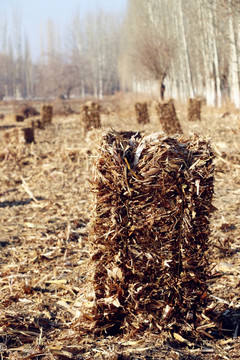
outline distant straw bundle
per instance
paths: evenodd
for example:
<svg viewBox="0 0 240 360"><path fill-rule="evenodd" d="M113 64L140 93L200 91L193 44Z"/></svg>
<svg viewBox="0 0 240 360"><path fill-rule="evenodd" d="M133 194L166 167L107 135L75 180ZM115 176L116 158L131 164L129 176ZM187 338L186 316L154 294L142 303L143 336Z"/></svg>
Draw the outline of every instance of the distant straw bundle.
<svg viewBox="0 0 240 360"><path fill-rule="evenodd" d="M35 142L34 133L34 128L30 127L26 127L28 128L24 128L22 129L24 137L25 142L29 144L33 142Z"/></svg>
<svg viewBox="0 0 240 360"><path fill-rule="evenodd" d="M201 103L202 105L201 99L194 98L189 98L188 103L188 121L200 121L201 119Z"/></svg>
<svg viewBox="0 0 240 360"><path fill-rule="evenodd" d="M92 102L88 102L82 107L81 118L83 125L84 129L84 133L86 133L92 129L95 128L99 128L101 127L100 112L100 106L98 103Z"/></svg>
<svg viewBox="0 0 240 360"><path fill-rule="evenodd" d="M135 110L138 124L146 124L150 122L149 114L148 109L147 103L145 102L141 103L137 102L139 103L135 103Z"/></svg>
<svg viewBox="0 0 240 360"><path fill-rule="evenodd" d="M143 329L147 327L177 329L181 332L186 328L190 331L197 327L197 312L206 299L207 283L206 285L208 260L206 254L208 247L209 221L213 191L213 156L209 143L196 136L191 139L164 137L158 134L141 138L137 136L109 133L104 138L96 161L95 176L93 182L93 190L95 194L95 211L91 222L90 239L93 253L94 271L93 279L94 301L90 313L86 314L86 318L93 320L94 331L104 331L114 332L121 328L125 331Z"/></svg>
<svg viewBox="0 0 240 360"><path fill-rule="evenodd" d="M23 122L24 120L24 116L17 114L15 114L14 117L15 117L15 121L18 122Z"/></svg>
<svg viewBox="0 0 240 360"><path fill-rule="evenodd" d="M42 123L45 124L50 124L52 121L53 111L53 107L50 105L42 105L41 110L41 115Z"/></svg>
<svg viewBox="0 0 240 360"><path fill-rule="evenodd" d="M156 109L158 116L164 132L169 135L180 134L182 134L182 129L176 114L174 103L172 99L168 100L170 101L162 102L157 104Z"/></svg>
<svg viewBox="0 0 240 360"><path fill-rule="evenodd" d="M34 142L35 142L34 135L34 129L30 127L24 128L19 128L15 127L9 130L8 130L4 133L4 137L6 144L9 144L17 146L20 144L28 144Z"/></svg>
<svg viewBox="0 0 240 360"><path fill-rule="evenodd" d="M14 113L10 114L6 114L4 117L10 122L22 122L24 121L24 117L21 115Z"/></svg>
<svg viewBox="0 0 240 360"><path fill-rule="evenodd" d="M20 115L25 119L30 117L33 116L39 115L39 112L34 107L29 104L23 104L16 108L16 113Z"/></svg>

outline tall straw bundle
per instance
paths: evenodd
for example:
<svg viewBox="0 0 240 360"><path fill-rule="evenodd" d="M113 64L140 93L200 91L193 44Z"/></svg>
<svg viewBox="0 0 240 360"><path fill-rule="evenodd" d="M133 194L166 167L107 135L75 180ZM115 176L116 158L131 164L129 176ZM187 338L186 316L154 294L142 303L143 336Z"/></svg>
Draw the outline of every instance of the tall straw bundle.
<svg viewBox="0 0 240 360"><path fill-rule="evenodd" d="M27 127L22 129L24 137L25 142L29 144L33 142L35 142L34 132L34 128L31 127Z"/></svg>
<svg viewBox="0 0 240 360"><path fill-rule="evenodd" d="M50 124L52 121L53 111L53 107L50 105L42 105L41 110L41 115L42 123L45 124Z"/></svg>
<svg viewBox="0 0 240 360"><path fill-rule="evenodd" d="M202 103L201 99L195 98L189 98L188 103L188 121L200 121L201 119L201 107Z"/></svg>
<svg viewBox="0 0 240 360"><path fill-rule="evenodd" d="M209 221L213 191L213 154L208 142L196 136L191 139L168 137L158 134L142 138L131 134L108 133L103 139L96 161L93 183L93 191L95 195L95 210L92 218L89 238L93 253L92 258L94 269L92 281L94 297L90 314L85 314L96 331L136 330L151 327L158 329L166 328L191 331L198 326L197 313L206 300L208 268L208 259L206 254L209 244Z"/></svg>
<svg viewBox="0 0 240 360"><path fill-rule="evenodd" d="M174 103L172 99L168 101L159 103L156 105L156 110L161 124L164 132L169 135L180 134L182 134L182 131L181 126L177 117L175 108Z"/></svg>
<svg viewBox="0 0 240 360"><path fill-rule="evenodd" d="M15 127L11 129L4 132L4 140L6 144L17 146L20 144L28 144L34 142L35 142L34 133L34 129L33 129L29 127L24 128L20 127L21 128Z"/></svg>
<svg viewBox="0 0 240 360"><path fill-rule="evenodd" d="M99 128L101 127L100 110L100 106L98 103L89 101L89 102L82 106L81 117L82 123L84 128L84 132L85 134L89 131L94 128Z"/></svg>
<svg viewBox="0 0 240 360"><path fill-rule="evenodd" d="M146 124L150 122L149 114L148 109L147 103L145 102L141 103L137 102L139 103L135 103L135 110L138 124Z"/></svg>

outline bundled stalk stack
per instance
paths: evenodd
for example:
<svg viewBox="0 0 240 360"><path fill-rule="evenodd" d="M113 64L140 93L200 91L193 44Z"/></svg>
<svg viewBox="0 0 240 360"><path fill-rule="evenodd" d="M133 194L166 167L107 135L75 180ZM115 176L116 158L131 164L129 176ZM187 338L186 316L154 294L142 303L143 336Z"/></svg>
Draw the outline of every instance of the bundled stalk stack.
<svg viewBox="0 0 240 360"><path fill-rule="evenodd" d="M180 134L182 134L182 131L181 126L177 117L175 108L174 103L172 99L168 101L159 103L156 105L156 110L161 124L164 132L169 135Z"/></svg>
<svg viewBox="0 0 240 360"><path fill-rule="evenodd" d="M188 103L188 121L200 121L201 119L201 103L202 105L201 99L194 98L189 98Z"/></svg>
<svg viewBox="0 0 240 360"><path fill-rule="evenodd" d="M19 128L15 127L15 128L9 130L5 132L4 137L6 144L17 146L20 144L29 144L33 142L35 142L34 133L34 129L30 127L23 128Z"/></svg>
<svg viewBox="0 0 240 360"><path fill-rule="evenodd" d="M53 107L50 105L42 105L41 110L41 118L43 125L47 124L51 124L53 115Z"/></svg>
<svg viewBox="0 0 240 360"><path fill-rule="evenodd" d="M32 106L28 104L23 104L21 105L17 108L16 113L20 115L25 119L31 117L39 115L39 112Z"/></svg>
<svg viewBox="0 0 240 360"><path fill-rule="evenodd" d="M25 118L24 117L24 116L18 114L14 114L14 120L17 122L23 122Z"/></svg>
<svg viewBox="0 0 240 360"><path fill-rule="evenodd" d="M34 133L34 128L30 127L25 127L27 128L23 128L22 130L24 138L24 142L28 144L33 143L31 142L35 142Z"/></svg>
<svg viewBox="0 0 240 360"><path fill-rule="evenodd" d="M145 102L141 103L137 102L139 103L135 103L135 110L138 124L146 124L150 122L149 114L148 109L147 103Z"/></svg>
<svg viewBox="0 0 240 360"><path fill-rule="evenodd" d="M84 132L85 134L90 130L94 128L99 128L101 127L100 110L100 105L97 103L93 102L89 101L91 102L88 102L83 106L82 107L81 117L84 129Z"/></svg>
<svg viewBox="0 0 240 360"><path fill-rule="evenodd" d="M125 331L144 329L148 327L158 329L166 328L176 329L183 334L197 327L197 313L206 300L207 294L208 259L206 253L209 246L209 221L213 191L213 154L208 142L196 136L191 139L168 137L157 134L143 138L129 134L108 133L103 139L96 161L93 183L93 191L95 195L95 208L91 223L90 242L92 247L93 273L92 284L94 293L91 310L86 311L85 318L90 320L90 326L97 332L108 331L113 333L121 328Z"/></svg>

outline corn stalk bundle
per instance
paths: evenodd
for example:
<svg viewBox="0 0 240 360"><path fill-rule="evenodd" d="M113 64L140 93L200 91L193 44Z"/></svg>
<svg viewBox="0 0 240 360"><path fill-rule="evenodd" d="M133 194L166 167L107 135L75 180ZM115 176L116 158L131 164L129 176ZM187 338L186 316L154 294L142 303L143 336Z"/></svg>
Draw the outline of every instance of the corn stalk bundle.
<svg viewBox="0 0 240 360"><path fill-rule="evenodd" d="M53 107L50 105L42 105L41 110L41 115L42 123L45 124L50 124L52 121L53 111Z"/></svg>
<svg viewBox="0 0 240 360"><path fill-rule="evenodd" d="M99 128L101 127L100 110L100 105L97 103L89 101L84 106L83 104L81 115L83 125L85 134L93 128Z"/></svg>
<svg viewBox="0 0 240 360"><path fill-rule="evenodd" d="M24 116L17 114L12 115L14 116L14 120L17 122L23 122L24 120Z"/></svg>
<svg viewBox="0 0 240 360"><path fill-rule="evenodd" d="M26 143L31 144L29 143L35 142L34 132L34 128L30 127L27 127L22 129L24 135L24 139Z"/></svg>
<svg viewBox="0 0 240 360"><path fill-rule="evenodd" d="M108 133L103 139L95 164L95 173L92 185L95 196L95 207L92 219L89 238L92 249L92 260L94 268L92 280L94 304L86 318L92 320L95 331L115 331L121 329L130 331L149 328L192 329L197 326L197 314L200 307L204 305L207 295L208 259L206 253L209 246L209 221L213 191L213 154L208 142L196 136L190 139L171 137L167 137L158 133L147 137L135 136L131 134Z"/></svg>
<svg viewBox="0 0 240 360"><path fill-rule="evenodd" d="M188 103L188 121L200 121L201 119L201 99L193 98L195 99L189 98Z"/></svg>
<svg viewBox="0 0 240 360"><path fill-rule="evenodd" d="M148 107L146 102L141 103L137 102L139 103L135 103L135 110L138 124L146 124L150 122L150 120L148 111Z"/></svg>
<svg viewBox="0 0 240 360"><path fill-rule="evenodd" d="M29 127L24 128L20 127L21 128L15 127L11 129L6 131L4 134L4 141L6 144L13 145L17 147L19 144L23 144L35 142L34 133L34 129L33 129Z"/></svg>
<svg viewBox="0 0 240 360"><path fill-rule="evenodd" d="M25 119L30 117L40 115L38 111L34 107L29 104L21 104L16 110L16 114L17 114L21 116Z"/></svg>
<svg viewBox="0 0 240 360"><path fill-rule="evenodd" d="M182 131L181 126L177 117L175 108L174 103L172 99L168 101L159 103L156 105L156 110L163 130L167 135L182 134Z"/></svg>

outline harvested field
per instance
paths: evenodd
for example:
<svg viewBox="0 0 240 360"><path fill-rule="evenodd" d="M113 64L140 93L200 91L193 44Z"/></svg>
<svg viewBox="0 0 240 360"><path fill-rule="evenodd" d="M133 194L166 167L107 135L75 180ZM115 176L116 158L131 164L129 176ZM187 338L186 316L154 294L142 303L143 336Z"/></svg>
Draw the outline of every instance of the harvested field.
<svg viewBox="0 0 240 360"><path fill-rule="evenodd" d="M86 306L91 306L91 294L86 280L91 270L89 260L92 255L88 244L89 223L92 209L92 204L89 190L93 161L95 157L96 137L90 135L86 138L78 114L66 117L54 115L51 123L44 129L34 128L35 143L7 142L5 132L25 126L6 117L0 123L1 198L0 203L1 228L0 247L0 359L183 359L196 360L239 359L240 347L238 326L240 322L239 309L240 237L240 180L240 114L232 109L213 109L202 106L201 122L187 121L187 105L176 104L176 111L184 136L191 137L195 133L210 140L215 153L215 193L213 199L215 210L211 218L209 259L212 277L208 282L210 293L209 297L207 318L196 341L170 330L158 331L154 329L136 330L121 334L107 335L103 333L97 336L91 332L84 332L80 322L83 298ZM119 103L108 112L101 114L102 131L138 131L145 135L162 131L154 106L149 108L150 124L137 124L133 105L126 100L123 105ZM213 317L222 325L222 329L216 327Z"/></svg>

